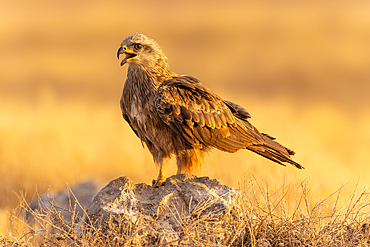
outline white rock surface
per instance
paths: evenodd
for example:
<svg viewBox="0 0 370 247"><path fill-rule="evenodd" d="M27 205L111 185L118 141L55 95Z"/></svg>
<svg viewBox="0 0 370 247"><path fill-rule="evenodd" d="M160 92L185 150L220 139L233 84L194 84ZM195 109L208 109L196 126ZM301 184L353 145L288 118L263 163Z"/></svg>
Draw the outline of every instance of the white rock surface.
<svg viewBox="0 0 370 247"><path fill-rule="evenodd" d="M140 220L152 222L150 227L154 227L158 235L156 238L163 238L163 242L177 241L180 237L178 233L184 228L184 218L188 220L205 218L209 221L218 221L222 215L230 211L233 197L237 194L236 190L230 187L220 184L217 180L206 177L198 177L191 175L180 174L167 178L166 184L162 187L156 188L142 183L134 185L128 177L121 177L112 181L99 192L95 197L92 204L87 211L90 221L95 223L97 227L104 229L111 229L112 217L118 225L125 226L134 225Z"/></svg>

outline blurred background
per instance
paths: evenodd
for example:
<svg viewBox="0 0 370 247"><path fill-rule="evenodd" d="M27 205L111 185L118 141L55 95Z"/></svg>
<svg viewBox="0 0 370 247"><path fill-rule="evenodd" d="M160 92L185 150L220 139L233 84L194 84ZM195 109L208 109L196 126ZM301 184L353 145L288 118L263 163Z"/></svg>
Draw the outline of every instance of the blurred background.
<svg viewBox="0 0 370 247"><path fill-rule="evenodd" d="M205 160L203 174L230 186L238 187L250 175L278 181L283 178L290 183L300 183L307 179L320 188L321 193L329 194L341 185L349 182L362 188L370 183L369 155L370 147L370 1L364 1L206 1L83 1L47 1L5 0L1 2L0 15L0 227L5 225L7 211L18 204L17 194L24 190L30 199L36 191L56 191L84 180L95 179L107 182L122 176L128 176L136 183L143 182L149 184L157 175L157 170L147 149L143 149L139 140L121 117L119 101L126 75L127 66L120 67L116 52L124 38L136 32L145 34L158 42L167 56L172 69L178 73L197 77L207 86L222 97L243 105L252 115L251 122L261 131L276 137L279 142L296 151L295 160L307 168L303 172L294 168L280 166L249 151L240 151L232 155L215 150ZM167 176L176 173L174 161L167 170Z"/></svg>

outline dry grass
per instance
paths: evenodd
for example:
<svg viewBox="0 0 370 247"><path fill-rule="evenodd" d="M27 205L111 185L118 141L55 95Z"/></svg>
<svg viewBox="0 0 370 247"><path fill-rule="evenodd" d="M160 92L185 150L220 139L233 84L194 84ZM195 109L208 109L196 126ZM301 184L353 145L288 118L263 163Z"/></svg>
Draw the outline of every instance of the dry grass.
<svg viewBox="0 0 370 247"><path fill-rule="evenodd" d="M11 230L7 220L8 212L19 203L16 194L23 190L28 201L34 194L35 188L42 193L52 184L52 192L86 179L95 178L108 181L123 175L130 177L133 181L150 183L157 173L149 152L141 147L140 142L121 117L118 103L125 75L114 55L122 39L138 30L158 41L164 50L174 71L196 76L217 93L246 107L253 117L251 121L259 130L271 134L284 144L297 152L295 159L307 168L303 171L281 167L247 151L230 154L214 151L206 159L203 174L217 179L230 186L238 187L246 171L270 181L283 177L299 182L312 177L312 184L320 185L321 197L325 198L347 181L359 179L358 188L367 187L370 180L368 153L370 149L369 84L370 77L369 66L370 20L368 1L308 1L276 3L270 1L225 3L221 1L188 1L186 5L180 2L144 1L140 4L128 7L126 2L117 3L89 1L65 2L61 3L19 0L4 2L0 11L0 27L2 31L0 42L0 174L0 235L5 235ZM173 162L166 173L172 174L176 171ZM346 191L353 191L356 185L348 184ZM337 206L343 206L344 201L339 201ZM141 11L126 11L135 8Z"/></svg>
<svg viewBox="0 0 370 247"><path fill-rule="evenodd" d="M309 182L305 181L298 185L288 184L283 180L273 186L262 179L251 176L245 180L240 193L232 203L232 210L215 221L213 215L205 215L201 213L210 204L200 202L193 212L183 214L179 217L174 215L181 224L181 232L158 232L155 227L159 222L138 219L136 223L127 223L124 217L120 218L111 218L109 222L105 222L103 228L97 228L97 223L90 222L86 212L82 215L76 215L73 206L68 209L73 215L71 221L66 222L60 215L61 208L54 204L48 209L40 201L40 210L34 212L30 209L24 196L20 196L20 206L9 216L12 223L14 235L2 239L2 243L17 246L79 246L231 246L369 246L370 240L369 191L354 190L350 196L344 192L347 186L343 186L329 196L321 199L314 198L315 192ZM34 217L34 223L24 221L24 212L30 212Z"/></svg>

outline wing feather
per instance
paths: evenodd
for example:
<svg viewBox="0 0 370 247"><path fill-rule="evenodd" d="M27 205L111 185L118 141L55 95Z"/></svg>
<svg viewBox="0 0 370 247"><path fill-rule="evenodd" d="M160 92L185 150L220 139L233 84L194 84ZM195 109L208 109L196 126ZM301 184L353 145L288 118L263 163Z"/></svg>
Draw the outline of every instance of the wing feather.
<svg viewBox="0 0 370 247"><path fill-rule="evenodd" d="M190 112L192 113L192 118L194 122L199 123L200 119L199 115L195 112L194 111Z"/></svg>
<svg viewBox="0 0 370 247"><path fill-rule="evenodd" d="M220 113L219 116L221 121L221 125L223 126L227 126L227 121L225 116L224 113Z"/></svg>
<svg viewBox="0 0 370 247"><path fill-rule="evenodd" d="M226 122L229 124L233 124L235 121L233 114L229 111L228 113L226 110L225 114Z"/></svg>
<svg viewBox="0 0 370 247"><path fill-rule="evenodd" d="M215 128L215 125L213 117L210 113L206 112L204 113L203 113L207 127L209 127L213 129Z"/></svg>
<svg viewBox="0 0 370 247"><path fill-rule="evenodd" d="M215 143L224 138L228 138L230 135L229 123L234 123L235 121L230 109L220 97L209 90L205 87L195 78L187 76L181 76L164 82L160 85L156 99L156 107L159 115L163 122L170 126L176 133L180 134L189 145L197 145L202 144L206 146L215 146ZM243 147L239 145L239 148ZM228 149L226 147L222 149Z"/></svg>
<svg viewBox="0 0 370 247"><path fill-rule="evenodd" d="M213 118L215 123L215 127L216 129L220 129L222 126L221 120L218 113L216 112L217 113L213 113Z"/></svg>
<svg viewBox="0 0 370 247"><path fill-rule="evenodd" d="M200 135L201 127L199 126L193 128L193 133L195 137L199 140L203 140L203 138L201 134Z"/></svg>
<svg viewBox="0 0 370 247"><path fill-rule="evenodd" d="M197 114L199 118L199 120L198 124L200 127L204 127L205 125L205 118L202 112L198 112Z"/></svg>
<svg viewBox="0 0 370 247"><path fill-rule="evenodd" d="M211 136L210 130L208 128L204 128L200 129L198 127L198 132L200 135L203 141L203 142L208 143L210 143L211 139L212 139Z"/></svg>
<svg viewBox="0 0 370 247"><path fill-rule="evenodd" d="M182 115L185 120L190 120L192 119L192 115L191 111L187 108L183 106L180 106L181 112Z"/></svg>
<svg viewBox="0 0 370 247"><path fill-rule="evenodd" d="M288 162L299 168L303 168L300 165L290 159L293 152L273 140L273 138L265 134L261 134L247 119L251 117L248 111L234 102L222 100L219 96L213 93L204 86L195 78L188 76L180 76L164 82L159 87L157 92L155 104L158 113L163 122L167 124L178 136L188 144L194 147L199 148L210 146L229 152L235 152L242 148L246 148L280 164L283 162Z"/></svg>

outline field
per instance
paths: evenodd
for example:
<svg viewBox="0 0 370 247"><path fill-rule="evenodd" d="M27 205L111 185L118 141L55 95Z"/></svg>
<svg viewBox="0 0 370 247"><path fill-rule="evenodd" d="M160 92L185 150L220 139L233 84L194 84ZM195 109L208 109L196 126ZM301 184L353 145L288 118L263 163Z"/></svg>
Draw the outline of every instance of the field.
<svg viewBox="0 0 370 247"><path fill-rule="evenodd" d="M86 179L99 179L107 182L120 176L128 176L135 182L149 183L158 175L150 155L122 118L118 104L127 69L120 66L115 54L123 39L134 32L144 33L158 42L168 57L172 69L177 73L195 76L219 95L243 105L252 115L251 122L261 131L269 134L288 147L296 151L295 160L305 166L305 170L279 166L248 151L229 154L214 150L206 159L202 174L217 179L230 186L239 187L252 175L263 178L272 184L277 183L283 179L294 185L307 181L312 185L313 199L327 196L347 182L343 198L350 197L356 184L361 192L369 183L370 117L369 113L370 101L370 21L368 1L339 1L334 4L329 1L303 2L285 1L279 4L268 1L256 3L233 2L226 5L222 1L181 2L147 1L135 4L91 1L50 2L4 1L0 13L0 25L2 32L0 51L0 235L4 236L9 230L7 212L19 204L16 194L23 190L30 199L36 191L56 191ZM175 163L172 163L166 174L175 174Z"/></svg>

